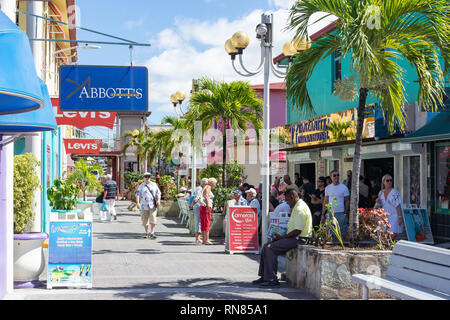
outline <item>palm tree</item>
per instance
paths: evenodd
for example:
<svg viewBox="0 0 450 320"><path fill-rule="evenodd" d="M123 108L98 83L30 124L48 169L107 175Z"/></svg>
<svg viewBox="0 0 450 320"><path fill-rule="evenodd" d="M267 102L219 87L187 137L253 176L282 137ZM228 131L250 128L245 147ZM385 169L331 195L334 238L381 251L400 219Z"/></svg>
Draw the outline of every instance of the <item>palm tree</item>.
<svg viewBox="0 0 450 320"><path fill-rule="evenodd" d="M232 129L238 129L247 130L249 125L252 124L259 138L259 131L262 127L262 121L263 103L258 97L256 93L247 82L235 81L230 83L217 81L207 78L203 78L198 81L199 90L192 95L189 101L191 107L185 115L191 129L195 121L201 121L203 132L210 128L214 122L222 121L223 147L223 152L222 165L223 169L222 178L222 183L225 184L226 180L226 147L227 143L226 136L227 124Z"/></svg>
<svg viewBox="0 0 450 320"><path fill-rule="evenodd" d="M76 184L83 195L83 200L86 201L86 191L93 192L94 188L101 190L102 186L100 182L97 179L95 175L90 172L97 170L101 174L103 173L103 169L100 165L94 164L88 164L84 159L80 159L75 162L75 166L68 178L68 182Z"/></svg>
<svg viewBox="0 0 450 320"><path fill-rule="evenodd" d="M418 101L422 107L435 111L442 103L443 92L442 87L444 76L448 76L450 69L450 50L449 39L450 11L447 0L392 0L388 1L378 0L299 0L291 7L287 29L296 29L296 37L306 36L309 18L315 13L321 12L337 17L335 32L329 33L314 41L312 46L295 57L286 78L287 94L293 107L307 115L314 115L314 109L307 90L307 82L318 63L335 52L340 52L342 57L350 59L351 70L356 82L356 94L359 98L357 113L356 135L350 207L350 219L351 245L356 245L358 237L358 224L357 207L361 159L360 152L361 148L364 116L363 112L368 94L372 94L379 102L389 129L403 129L405 125L405 96L403 84L403 71L395 60L399 58L405 58L417 73L419 86ZM439 53L445 62L442 69L438 59Z"/></svg>
<svg viewBox="0 0 450 320"><path fill-rule="evenodd" d="M141 160L144 159L144 163L146 158L144 150L143 145L146 139L146 133L144 130L134 129L136 130L128 131L124 132L123 137L129 137L129 138L128 142L123 145L122 150L121 150L123 155L125 155L127 149L132 147L136 147L134 152L137 158L138 166L138 172L141 172ZM144 170L146 169L145 167Z"/></svg>

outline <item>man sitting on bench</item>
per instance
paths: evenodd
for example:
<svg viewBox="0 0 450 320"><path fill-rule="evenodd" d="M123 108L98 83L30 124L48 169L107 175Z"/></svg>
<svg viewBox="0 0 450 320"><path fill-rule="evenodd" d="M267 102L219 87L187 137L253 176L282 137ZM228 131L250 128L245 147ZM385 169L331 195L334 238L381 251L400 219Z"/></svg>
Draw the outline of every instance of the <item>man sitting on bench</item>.
<svg viewBox="0 0 450 320"><path fill-rule="evenodd" d="M271 287L278 286L279 282L277 276L277 256L285 253L300 244L304 245L307 244L312 235L312 218L310 210L307 204L301 199L297 190L293 189L288 189L285 194L285 199L292 211L287 227L287 231L286 235L281 235L275 234L274 240L264 245L263 250L262 248L258 275L261 277L251 283L256 284L266 287Z"/></svg>

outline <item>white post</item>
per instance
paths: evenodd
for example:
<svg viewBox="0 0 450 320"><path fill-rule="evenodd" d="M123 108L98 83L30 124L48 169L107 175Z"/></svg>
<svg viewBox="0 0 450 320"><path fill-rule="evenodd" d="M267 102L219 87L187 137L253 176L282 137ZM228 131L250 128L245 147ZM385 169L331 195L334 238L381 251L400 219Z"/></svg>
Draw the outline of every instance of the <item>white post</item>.
<svg viewBox="0 0 450 320"><path fill-rule="evenodd" d="M37 133L37 136L26 137L26 152L32 153L42 164L42 133ZM36 232L41 232L41 213L42 215L41 192L39 189L34 192L33 209L35 212L35 219L31 231ZM36 41L30 41L30 45L32 52L38 77L41 77L41 70L43 58L42 42ZM33 16L27 15L27 34L29 38L43 38L42 31L42 25L38 23L37 18ZM43 10L43 6L42 2L36 1L31 1L27 3L27 11L33 14L42 16ZM42 185L42 168L38 167L36 173L40 179Z"/></svg>
<svg viewBox="0 0 450 320"><path fill-rule="evenodd" d="M270 66L271 61L269 59L271 47L271 44L266 42L265 44L265 58L264 73L264 101L263 124L263 142L262 140L263 148L262 171L263 182L262 180L262 205L261 220L262 228L261 232L262 236L261 242L263 247L267 240L266 234L268 227L268 219L269 197L269 172L270 174L269 165L269 141L270 119L270 104L269 100L270 94L270 86L269 82Z"/></svg>

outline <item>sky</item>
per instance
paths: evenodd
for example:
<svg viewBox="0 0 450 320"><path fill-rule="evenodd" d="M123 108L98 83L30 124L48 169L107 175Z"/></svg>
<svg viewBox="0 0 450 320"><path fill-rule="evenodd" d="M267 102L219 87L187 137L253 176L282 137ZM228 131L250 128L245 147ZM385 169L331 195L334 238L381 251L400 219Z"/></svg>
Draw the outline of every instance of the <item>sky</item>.
<svg viewBox="0 0 450 320"><path fill-rule="evenodd" d="M293 39L294 31L285 31L289 9L295 0L167 0L163 1L149 0L124 1L120 0L76 0L77 10L77 25L140 43L149 43L151 47L134 47L132 52L133 66L147 66L149 77L149 109L152 113L148 120L148 124L157 125L165 115L176 116L173 106L169 100L170 95L179 90L186 91L188 101L193 80L205 76L221 81L243 80L253 84L263 84L263 74L246 78L238 75L232 68L230 57L224 50L224 42L238 31L244 31L250 36L250 43L243 56L246 68L253 70L259 65L260 57L259 42L256 38L255 27L261 20L261 13L274 13L274 44L273 53L274 57L282 53L283 44ZM79 50L79 65L113 65L117 66L130 65L130 51L128 46L108 45L101 45L99 50ZM80 40L119 41L78 29L76 38ZM308 31L310 35L330 21L311 25ZM91 135L108 134L97 127L90 130ZM271 74L270 83L283 81ZM77 45L85 45L80 41Z"/></svg>

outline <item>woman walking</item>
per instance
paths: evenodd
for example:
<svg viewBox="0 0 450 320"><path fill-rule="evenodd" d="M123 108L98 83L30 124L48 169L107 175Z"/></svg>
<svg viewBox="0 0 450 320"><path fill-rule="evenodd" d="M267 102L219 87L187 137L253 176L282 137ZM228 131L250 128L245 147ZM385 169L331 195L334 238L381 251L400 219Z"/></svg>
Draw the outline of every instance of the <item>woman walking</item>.
<svg viewBox="0 0 450 320"><path fill-rule="evenodd" d="M212 191L215 187L218 181L214 178L209 178L208 183L203 189L201 194L202 196L199 201L200 203L200 217L202 237L202 243L205 245L210 245L214 244L209 240L209 232L210 228L211 216L214 195L213 195Z"/></svg>
<svg viewBox="0 0 450 320"><path fill-rule="evenodd" d="M393 188L393 181L392 177L388 173L382 177L382 189L380 191L376 200L377 206L381 206L385 211L389 213L388 217L389 223L391 226L390 231L394 233L394 241L403 231L403 225L404 225L401 206L402 201L401 196L399 192Z"/></svg>

